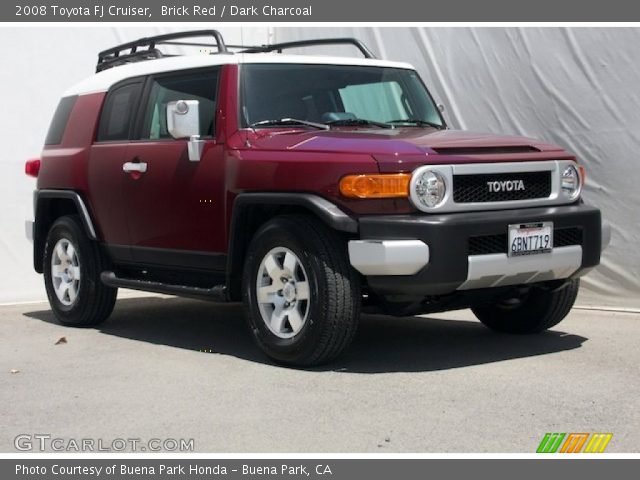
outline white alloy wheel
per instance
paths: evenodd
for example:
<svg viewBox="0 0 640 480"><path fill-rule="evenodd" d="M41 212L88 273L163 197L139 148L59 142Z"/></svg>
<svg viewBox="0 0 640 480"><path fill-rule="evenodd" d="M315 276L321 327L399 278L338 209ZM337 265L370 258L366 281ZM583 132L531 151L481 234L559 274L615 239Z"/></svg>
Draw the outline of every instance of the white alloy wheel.
<svg viewBox="0 0 640 480"><path fill-rule="evenodd" d="M258 269L256 283L256 293L258 306L262 319L271 332L278 337L284 339L291 338L301 331L308 317L310 305L310 291L307 273L299 258L290 249L283 247L276 247L269 251L262 260Z"/></svg>
<svg viewBox="0 0 640 480"><path fill-rule="evenodd" d="M67 238L61 238L56 244L53 250L51 258L51 278L55 293L59 301L66 306L72 306L76 301L80 287L81 275L80 263L76 248Z"/></svg>

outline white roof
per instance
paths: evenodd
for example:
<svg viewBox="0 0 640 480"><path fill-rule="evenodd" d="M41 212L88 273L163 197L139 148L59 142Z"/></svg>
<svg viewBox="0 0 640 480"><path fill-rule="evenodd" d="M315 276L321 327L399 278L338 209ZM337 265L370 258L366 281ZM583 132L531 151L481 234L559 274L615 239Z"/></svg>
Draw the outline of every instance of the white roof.
<svg viewBox="0 0 640 480"><path fill-rule="evenodd" d="M322 56L286 55L275 53L259 53L243 54L192 55L178 56L151 60L141 61L107 69L88 78L75 85L66 91L63 96L80 95L106 91L113 85L128 78L150 74L211 66L231 64L253 64L257 63L292 64L350 65L357 66L375 66L408 69L414 69L414 67L406 63L394 62L376 59Z"/></svg>

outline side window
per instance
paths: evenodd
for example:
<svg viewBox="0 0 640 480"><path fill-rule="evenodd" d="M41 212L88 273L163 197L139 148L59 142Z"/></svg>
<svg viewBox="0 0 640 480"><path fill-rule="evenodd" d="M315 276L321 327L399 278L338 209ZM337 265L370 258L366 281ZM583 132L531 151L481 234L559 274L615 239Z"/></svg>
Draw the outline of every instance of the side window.
<svg viewBox="0 0 640 480"><path fill-rule="evenodd" d="M66 97L61 99L55 112L48 132L45 141L45 145L53 145L60 144L73 107L78 96L72 96L70 97Z"/></svg>
<svg viewBox="0 0 640 480"><path fill-rule="evenodd" d="M158 140L159 139L171 139L171 135L167 132L166 109L169 102L180 100L199 100L200 126L200 135L204 137L211 137L214 132L214 126L219 69L195 73L157 77L152 79L141 134L142 139Z"/></svg>
<svg viewBox="0 0 640 480"><path fill-rule="evenodd" d="M97 141L105 141L128 140L131 124L135 116L136 102L141 90L141 83L130 83L112 90L108 95L101 115Z"/></svg>
<svg viewBox="0 0 640 480"><path fill-rule="evenodd" d="M387 121L412 117L411 112L408 112L406 107L401 101L403 93L401 86L395 81L350 85L338 90L344 107L344 112L353 113L357 118L370 119L375 119Z"/></svg>

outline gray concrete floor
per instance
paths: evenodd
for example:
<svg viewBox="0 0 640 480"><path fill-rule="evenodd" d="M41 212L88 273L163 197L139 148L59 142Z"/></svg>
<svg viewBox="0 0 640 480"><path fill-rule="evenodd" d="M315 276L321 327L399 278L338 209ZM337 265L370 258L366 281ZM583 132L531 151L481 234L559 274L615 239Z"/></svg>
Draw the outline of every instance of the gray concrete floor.
<svg viewBox="0 0 640 480"><path fill-rule="evenodd" d="M101 438L108 443L115 438L192 438L197 452L534 452L545 432L614 432L607 452L640 452L640 314L576 310L554 330L541 335L524 337L495 334L484 328L469 311L401 319L364 315L355 341L345 356L326 368L303 371L275 366L252 345L239 306L222 306L171 297L121 298L109 322L96 329L74 329L57 325L46 303L0 307L0 452L14 452L14 437L19 434L47 433L60 438ZM68 343L53 344L64 335Z"/></svg>

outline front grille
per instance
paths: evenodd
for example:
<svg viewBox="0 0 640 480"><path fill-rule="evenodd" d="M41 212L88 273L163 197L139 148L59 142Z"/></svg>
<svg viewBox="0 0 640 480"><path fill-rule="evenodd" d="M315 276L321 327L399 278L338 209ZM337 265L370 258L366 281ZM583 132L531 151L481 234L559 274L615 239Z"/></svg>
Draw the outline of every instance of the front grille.
<svg viewBox="0 0 640 480"><path fill-rule="evenodd" d="M501 173L494 174L460 175L453 175L453 198L455 203L491 202L514 201L549 197L551 193L551 171L541 172ZM513 181L509 184L499 184L498 188L491 190L489 184L495 182L504 182ZM521 185L524 189L517 189Z"/></svg>
<svg viewBox="0 0 640 480"><path fill-rule="evenodd" d="M574 227L575 228L570 228L554 229L554 247L559 247L575 245L582 245L582 229Z"/></svg>
<svg viewBox="0 0 640 480"><path fill-rule="evenodd" d="M497 234L495 235L490 235L470 237L469 240L469 255L482 255L500 253L507 253L507 244L508 238L507 234Z"/></svg>
<svg viewBox="0 0 640 480"><path fill-rule="evenodd" d="M488 235L469 237L468 248L469 246L469 255L483 255L501 253L507 253L508 234L500 234ZM582 229L575 227L568 228L554 229L554 238L553 247L559 247L577 245L582 245Z"/></svg>

